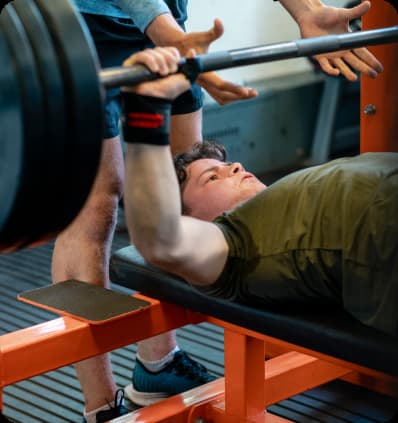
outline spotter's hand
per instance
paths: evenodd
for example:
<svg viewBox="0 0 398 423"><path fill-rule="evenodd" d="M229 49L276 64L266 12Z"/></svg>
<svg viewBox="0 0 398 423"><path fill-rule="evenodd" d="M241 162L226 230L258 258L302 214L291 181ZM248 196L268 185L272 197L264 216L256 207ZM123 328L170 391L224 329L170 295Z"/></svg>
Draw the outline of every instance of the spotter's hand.
<svg viewBox="0 0 398 423"><path fill-rule="evenodd" d="M352 8L340 8L330 7L323 5L314 10L303 13L298 20L299 27L303 38L339 34L350 32L349 21L360 18L367 13L371 6L369 1L365 1ZM331 53L321 54L315 56L323 71L333 76L341 74L349 80L353 81L357 80L356 70L370 77L375 78L383 69L382 64L364 47L353 49Z"/></svg>
<svg viewBox="0 0 398 423"><path fill-rule="evenodd" d="M210 96L214 98L218 103L222 105L240 100L250 99L258 95L257 91L251 88L241 86L225 80L214 72L208 72L200 75L197 80L198 84L208 92ZM193 50L198 54L203 54L207 53L211 44L222 36L224 32L224 28L221 20L215 19L213 23L213 27L206 31L198 32L185 33L175 44L182 55L186 55Z"/></svg>

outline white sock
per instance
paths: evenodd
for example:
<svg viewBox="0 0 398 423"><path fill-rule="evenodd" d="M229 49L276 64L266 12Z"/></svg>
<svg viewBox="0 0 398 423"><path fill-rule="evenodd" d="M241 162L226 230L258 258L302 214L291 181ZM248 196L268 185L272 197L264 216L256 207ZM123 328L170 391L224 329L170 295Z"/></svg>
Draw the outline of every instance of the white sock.
<svg viewBox="0 0 398 423"><path fill-rule="evenodd" d="M97 423L96 417L97 413L104 410L108 410L113 407L115 406L114 401L112 401L98 408L87 413L85 409L84 412L84 417L87 423Z"/></svg>
<svg viewBox="0 0 398 423"><path fill-rule="evenodd" d="M137 352L137 357L139 360L148 371L153 372L157 372L164 368L168 364L174 359L174 354L181 349L177 345L176 347L163 357L161 359L154 361L149 361L142 359L142 358Z"/></svg>

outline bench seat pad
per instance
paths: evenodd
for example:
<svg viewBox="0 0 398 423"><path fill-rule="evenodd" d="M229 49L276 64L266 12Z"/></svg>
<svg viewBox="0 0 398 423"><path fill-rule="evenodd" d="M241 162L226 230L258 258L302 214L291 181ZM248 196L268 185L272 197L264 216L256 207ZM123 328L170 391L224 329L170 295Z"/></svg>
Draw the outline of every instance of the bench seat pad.
<svg viewBox="0 0 398 423"><path fill-rule="evenodd" d="M210 297L197 291L181 279L146 263L133 245L114 252L111 259L110 272L112 282L139 292L150 297L184 306L190 309L261 333L293 344L396 376L398 376L398 337L392 337L372 328L363 325L341 309L331 308L322 308L322 310L277 310L232 302L223 299Z"/></svg>

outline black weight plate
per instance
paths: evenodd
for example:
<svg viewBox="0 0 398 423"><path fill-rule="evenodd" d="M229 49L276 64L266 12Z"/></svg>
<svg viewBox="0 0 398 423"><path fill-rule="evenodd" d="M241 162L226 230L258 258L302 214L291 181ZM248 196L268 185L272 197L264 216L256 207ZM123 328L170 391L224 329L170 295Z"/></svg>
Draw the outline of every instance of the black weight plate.
<svg viewBox="0 0 398 423"><path fill-rule="evenodd" d="M14 0L13 6L24 26L26 33L29 38L40 78L44 100L45 135L51 140L53 137L62 141L59 145L63 147L64 141L66 138L65 106L63 81L61 71L56 52L54 47L46 24L33 0ZM55 161L54 169L58 163ZM59 153L61 156L63 148Z"/></svg>
<svg viewBox="0 0 398 423"><path fill-rule="evenodd" d="M65 98L63 81L57 55L48 29L45 21L41 15L39 10L32 0L14 0L13 6L23 24L31 45L42 88L44 105L45 131L42 160L40 171L43 176L42 187L41 191L37 193L37 200L42 204L40 216L36 220L34 227L29 232L32 242L36 242L42 238L58 232L64 228L70 222L65 217L65 186L68 181L65 175L67 166L65 162L66 128Z"/></svg>
<svg viewBox="0 0 398 423"><path fill-rule="evenodd" d="M90 35L85 23L73 4L68 0L36 0L36 4L45 20L50 31L59 59L64 80L68 121L67 126L68 130L67 134L68 142L65 151L65 160L69 167L67 178L68 183L65 193L65 210L69 215L70 220L74 217L85 200L90 190L96 174L101 152L103 125L103 116L102 93L98 78L98 72L99 68L97 54Z"/></svg>
<svg viewBox="0 0 398 423"><path fill-rule="evenodd" d="M40 173L40 163L42 159L44 130L43 101L41 87L29 41L23 26L11 3L5 8L0 16L0 24L10 51L17 77L23 114L23 124L24 128L22 156L19 158L22 162L21 172L19 176L19 185L13 209L0 235L1 242L8 248L16 249L29 244L29 230L34 227L40 217L40 204L36 203L35 193L42 188L43 179Z"/></svg>
<svg viewBox="0 0 398 423"><path fill-rule="evenodd" d="M6 43L3 36L3 32L0 20L0 131L0 251L2 244L1 233L12 211L19 187L19 182L23 164L22 160L24 144L22 111L20 101L20 93L13 62Z"/></svg>

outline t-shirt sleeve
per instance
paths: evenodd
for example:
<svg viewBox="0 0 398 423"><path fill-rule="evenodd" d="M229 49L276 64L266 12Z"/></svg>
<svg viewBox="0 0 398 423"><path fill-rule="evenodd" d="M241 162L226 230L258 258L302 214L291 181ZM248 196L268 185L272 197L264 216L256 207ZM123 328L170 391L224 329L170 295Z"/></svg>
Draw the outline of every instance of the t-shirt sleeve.
<svg viewBox="0 0 398 423"><path fill-rule="evenodd" d="M162 14L171 13L169 7L164 1L160 0L115 0L115 4L117 4L123 12L127 14L134 22L139 29L144 33L147 28L156 17Z"/></svg>
<svg viewBox="0 0 398 423"><path fill-rule="evenodd" d="M215 297L224 298L231 301L240 301L244 296L242 282L244 279L242 273L246 267L246 260L242 257L244 256L239 234L230 226L225 214L217 218L214 222L222 232L228 245L229 252L227 261L223 271L218 279L213 284L205 286L195 286L196 289L207 295Z"/></svg>

